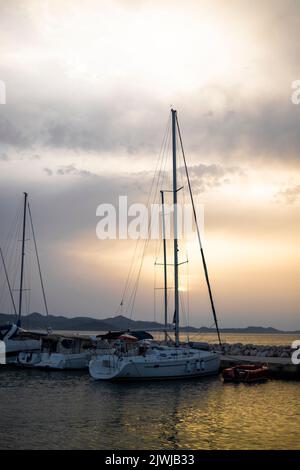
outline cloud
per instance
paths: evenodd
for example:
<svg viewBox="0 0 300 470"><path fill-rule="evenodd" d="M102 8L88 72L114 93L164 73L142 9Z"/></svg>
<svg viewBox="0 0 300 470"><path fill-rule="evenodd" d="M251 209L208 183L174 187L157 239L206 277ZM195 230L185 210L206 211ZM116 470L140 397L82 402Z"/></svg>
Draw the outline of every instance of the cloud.
<svg viewBox="0 0 300 470"><path fill-rule="evenodd" d="M242 97L239 90L233 90L229 88L220 90L225 99L218 110L218 104L209 104L211 90L203 91L203 99L194 104L193 108L187 110L180 119L184 131L184 140L186 147L195 152L208 155L212 154L221 156L223 160L231 161L270 160L278 161L283 159L287 162L300 163L300 137L299 133L300 119L300 108L291 104L289 94L284 98L259 97L252 101ZM230 101L234 97L234 104ZM215 87L215 92L219 89Z"/></svg>
<svg viewBox="0 0 300 470"><path fill-rule="evenodd" d="M188 170L192 187L195 194L206 191L211 188L220 186L223 184L229 184L231 181L231 176L237 175L242 176L246 173L240 167L232 166L227 167L215 164L199 164L189 167ZM185 169L181 167L181 172L185 175Z"/></svg>
<svg viewBox="0 0 300 470"><path fill-rule="evenodd" d="M168 105L162 100L151 100L143 94L139 96L129 89L125 91L117 90L108 97L84 101L83 95L80 103L69 101L65 98L48 102L45 107L38 101L32 103L32 107L23 107L21 103L8 105L0 117L0 138L3 146L17 150L44 149L73 151L74 155L79 152L94 152L131 155L137 159L141 154L151 156L158 152L168 114ZM225 89L220 90L227 98L220 108L210 103L210 97L219 89L199 89L200 98L191 104L185 102L184 96L178 104L178 113L183 131L184 144L188 151L201 156L217 155L219 159L232 162L253 159L273 160L278 161L284 159L288 162L300 163L300 107L291 104L289 96L285 99L259 98L253 103L239 95L239 90ZM232 95L235 95L235 104L230 104ZM133 94L136 100L132 104Z"/></svg>
<svg viewBox="0 0 300 470"><path fill-rule="evenodd" d="M20 119L18 108L16 107L9 115L5 116L7 109L6 107L5 112L0 115L0 138L2 145L11 146L15 148L28 148L33 141L33 139L26 135L26 131L22 130L23 124L23 118ZM27 126L24 120L24 128ZM19 118L19 123L15 121Z"/></svg>
<svg viewBox="0 0 300 470"><path fill-rule="evenodd" d="M83 47L74 54L67 33L77 17L74 12L81 6L76 1L72 7L56 3L58 10L40 7L37 1L18 2L19 9L9 5L1 5L0 23L3 36L0 75L8 85L8 104L0 110L0 138L2 146L16 150L35 149L67 150L74 152L125 153L137 158L143 153L152 158L160 145L170 102L175 102L184 130L184 139L187 149L203 158L213 155L224 161L264 159L271 161L285 160L299 165L300 145L300 107L291 105L291 81L295 80L300 47L299 34L300 26L299 3L291 0L284 2L255 2L256 8L251 8L243 2L233 2L229 8L227 2L217 1L218 8L205 1L201 8L208 17L214 12L216 24L225 18L237 27L235 44L243 27L256 47L246 50L247 37L242 40L238 66L238 77L225 81L221 75L201 84L201 68L194 73L200 84L189 87L189 63L186 68L186 85L170 93L165 84L153 89L146 81L146 71L137 72L136 68L143 58L143 53L131 55L131 60L124 64L127 75L117 68L114 77L106 76L106 67L96 61L112 39L110 30L103 30L103 36L93 36L95 43L89 44L90 62L86 63L86 52ZM124 23L133 15L157 12L157 7L146 1L136 10L129 6L129 2L111 2L123 16ZM169 63L155 64L156 54L148 59L154 79L157 70L162 69L169 78L168 83L176 82L176 71L169 77ZM118 42L114 54L107 63L122 60L122 52L128 54L130 43L123 50ZM81 8L85 20L90 20L95 2L88 1L86 7ZM201 15L198 2L189 1L192 15ZM90 70L96 73L95 81L89 81L86 76ZM17 52L21 46L25 59L21 61ZM77 69L87 68L87 74L76 73ZM102 16L110 14L106 2ZM180 9L180 3L176 1L175 15ZM112 30L117 35L117 24L113 23ZM279 32L274 38L274 23ZM169 8L169 2L162 2L164 7ZM26 46L21 41L26 36ZM179 59L178 70L182 69ZM184 21L190 21L189 14ZM141 31L141 41L145 40ZM164 28L163 20L159 27Z"/></svg>
<svg viewBox="0 0 300 470"><path fill-rule="evenodd" d="M163 104L154 103L141 94L139 102L133 104L133 99L135 92L114 90L108 98L95 97L91 101L83 96L77 101L68 101L68 97L58 97L54 100L48 101L46 105L34 97L30 107L21 102L8 104L0 117L0 137L2 144L15 149L31 149L35 148L62 149L76 151L120 152L124 151L129 154L137 153L145 150L152 151L158 149L163 134L168 111L164 108ZM154 118L155 114L161 116L161 121ZM140 106L144 101L144 107Z"/></svg>
<svg viewBox="0 0 300 470"><path fill-rule="evenodd" d="M300 185L295 185L287 188L283 190L278 192L275 196L275 199L280 202L283 202L287 204L293 204L297 202L300 198Z"/></svg>
<svg viewBox="0 0 300 470"><path fill-rule="evenodd" d="M48 168L45 168L43 169L44 171L48 176L52 176L53 175L53 171L52 170Z"/></svg>
<svg viewBox="0 0 300 470"><path fill-rule="evenodd" d="M129 202L145 202L153 174L144 170L152 168L162 140L171 103L177 108L194 192L200 194L206 205L206 224L210 237L209 255L216 258L212 271L217 279L226 279L227 313L231 315L232 299L236 298L237 312L233 319L238 323L241 314L247 312L249 284L255 292L263 285L263 297L253 307L252 317L261 320L257 305L265 305L267 296L265 285L273 279L275 272L283 272L289 284L297 277L290 268L296 261L293 254L268 270L264 268L264 250L276 236L280 238L279 249L289 246L290 237L297 233L296 203L299 199L299 185L282 186L276 197L279 201L295 206L287 208L284 204L272 204L261 198L267 185L271 186L271 197L280 181L293 181L300 164L300 107L291 104L291 82L299 78L300 32L300 5L298 0L271 0L247 2L233 0L197 1L105 1L63 1L16 0L12 2L0 2L1 57L0 76L7 86L7 104L1 107L0 117L1 167L0 203L1 237L4 237L18 205L22 205L22 192L28 189L45 273L50 273L51 300L57 312L86 313L87 308L106 317L109 303L116 298L118 276L123 276L113 263L119 264L124 246L121 241L112 249L96 240L96 207L101 203L117 204L119 194L128 194ZM259 260L250 270L244 262L240 272L232 272L231 289L223 269L230 269L235 260L243 258L254 241L261 245ZM274 308L285 308L287 319L290 297L295 298L279 285L283 296L281 304L272 302L274 289L269 293L270 306L264 310L273 318ZM227 264L222 256L233 236L243 245L240 252L233 249ZM244 174L249 184L258 185L255 201L243 185ZM236 279L244 278L248 269L249 279L236 297ZM203 192L219 187L212 199L202 197ZM206 27L208 40L201 36ZM229 182L233 191L224 191ZM150 309L150 301L143 303Z"/></svg>
<svg viewBox="0 0 300 470"><path fill-rule="evenodd" d="M71 164L69 165L63 166L58 169L57 168L56 174L61 176L65 175L69 175L85 177L97 176L97 175L89 171L85 170L80 170L75 167L75 165Z"/></svg>

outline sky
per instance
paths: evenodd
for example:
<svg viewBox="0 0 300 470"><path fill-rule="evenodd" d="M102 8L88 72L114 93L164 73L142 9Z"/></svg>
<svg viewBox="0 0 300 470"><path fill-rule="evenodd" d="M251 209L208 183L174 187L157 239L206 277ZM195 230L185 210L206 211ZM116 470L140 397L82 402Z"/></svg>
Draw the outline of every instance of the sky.
<svg viewBox="0 0 300 470"><path fill-rule="evenodd" d="M102 203L116 203L119 195L127 195L131 202L143 202L147 199L171 106L177 109L196 201L204 207L204 246L221 327L253 325L272 326L288 330L299 328L299 286L300 264L299 246L300 166L300 106L292 103L292 83L300 78L300 3L296 0L233 0L187 1L108 0L44 0L0 0L0 79L6 90L6 104L0 104L0 241L5 248L14 217L22 202L22 191L28 191L34 219L50 312L70 316L85 315L100 318L112 316L117 312L135 248L134 240L99 240L96 236L96 207ZM196 240L190 240L188 248L189 266L181 269L181 289L187 306L186 287L189 283L189 323L196 326L213 324ZM133 311L121 311L135 319L163 320L161 292L156 291L154 303L154 285L161 286L162 274L153 268L155 248L149 247L145 257ZM29 310L42 311L41 294L33 281ZM0 312L11 309L7 301L0 305ZM138 271L140 261L136 255L133 266ZM170 299L170 321L173 306Z"/></svg>

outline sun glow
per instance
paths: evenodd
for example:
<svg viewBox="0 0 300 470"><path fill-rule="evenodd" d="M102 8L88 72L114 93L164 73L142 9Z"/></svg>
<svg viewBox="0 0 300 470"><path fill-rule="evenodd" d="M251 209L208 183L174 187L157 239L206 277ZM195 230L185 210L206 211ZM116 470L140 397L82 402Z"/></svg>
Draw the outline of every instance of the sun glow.
<svg viewBox="0 0 300 470"><path fill-rule="evenodd" d="M225 23L218 23L207 6L203 9L200 19L176 4L172 10L162 7L158 16L156 11L146 4L136 9L126 9L120 4L112 2L101 2L101 9L97 2L90 1L85 9L80 9L67 3L63 16L59 14L59 8L55 8L55 2L43 9L42 52L53 59L62 61L69 75L80 80L99 80L104 88L124 80L133 80L134 87L140 87L141 81L157 92L170 93L194 89L220 77L224 80L231 74L240 52ZM31 50L19 51L24 57L23 51L30 58ZM40 53L35 49L35 59Z"/></svg>

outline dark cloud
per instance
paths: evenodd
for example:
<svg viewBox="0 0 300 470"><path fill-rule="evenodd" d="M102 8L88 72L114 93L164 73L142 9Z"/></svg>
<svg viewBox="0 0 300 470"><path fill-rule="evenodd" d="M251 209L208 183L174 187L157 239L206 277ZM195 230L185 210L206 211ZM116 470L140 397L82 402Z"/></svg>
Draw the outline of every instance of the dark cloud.
<svg viewBox="0 0 300 470"><path fill-rule="evenodd" d="M121 177L117 175L113 177L98 176L88 172L82 172L71 165L56 171L45 167L44 171L50 176L50 171L54 176L61 170L60 176L66 179L66 184L59 185L52 175L50 182L42 185L38 180L25 185L24 181L2 182L0 193L0 217L1 223L0 238L5 238L9 224L14 218L16 211L20 207L24 190L29 193L31 205L39 232L44 244L51 246L54 242L72 240L88 233L92 240L95 238L95 229L97 221L96 214L96 207L102 203L111 203L117 207L119 195L127 195L129 200L134 202L145 201L152 175L144 178L142 192L140 188L140 176L129 175Z"/></svg>
<svg viewBox="0 0 300 470"><path fill-rule="evenodd" d="M124 107L114 105L114 96L109 103L99 100L92 103L83 103L80 107L76 104L52 101L44 108L37 105L25 110L19 105L8 105L0 117L0 137L2 144L21 150L37 147L52 149L66 149L74 152L83 151L122 153L138 156L142 153L152 154L158 151L164 130L168 107L162 102L149 102L142 108L143 97L139 104L125 106L125 102L130 103L130 93L123 97ZM261 100L253 104L241 99L231 110L226 107L220 110L210 109L209 98L205 90L198 90L204 97L191 107L185 103L179 104L179 115L183 130L184 142L187 149L202 156L213 154L230 161L256 158L292 161L299 162L300 150L300 107L292 105L289 94L285 99ZM131 114L135 115L134 121Z"/></svg>
<svg viewBox="0 0 300 470"><path fill-rule="evenodd" d="M237 26L245 24L261 45L261 53L249 66L246 56L244 67L248 64L250 76L241 73L241 81L233 85L220 84L221 80L191 91L187 90L170 97L167 90L159 95L137 83L120 81L110 87L107 92L99 92L100 82L77 81L70 78L65 62L46 56L39 68L38 58L36 67L26 67L18 60L3 60L0 69L0 77L7 83L8 93L7 104L1 108L0 123L0 140L2 146L19 150L36 148L63 149L75 152L126 153L138 157L143 152L151 155L159 149L171 100L177 106L184 131L185 147L203 157L213 154L226 161L262 158L275 161L282 160L299 163L300 147L300 107L291 104L291 82L297 78L300 43L300 8L298 0L268 1L249 3L233 0L230 7L223 1L216 2L221 16L235 11L238 17ZM20 41L25 37L30 51L43 39L43 24L34 18L33 11L23 0L16 1L18 7L9 4L1 5L0 24L4 39L3 51L15 51ZM255 72L253 81L269 77L271 89L282 70L286 71L286 82L279 81L276 89L269 93L267 88L262 88L260 93L250 98L244 92L252 78L251 73ZM198 2L190 1L191 12L196 15L200 14ZM149 6L150 2L137 2ZM129 9L129 1L123 7ZM169 2L161 2L167 7Z"/></svg>
<svg viewBox="0 0 300 470"><path fill-rule="evenodd" d="M97 175L91 172L79 169L74 165L67 165L56 168L43 168L44 173L51 178L48 183L42 184L38 181L25 185L23 181L16 182L2 182L0 194L0 220L12 220L17 208L19 207L23 191L27 191L30 197L32 209L35 215L44 243L52 245L53 241L68 241L88 233L94 239L97 220L96 215L96 209L100 203L110 203L118 207L119 195L126 195L128 199L128 204L140 202L146 204L149 199L151 203L160 203L159 192L155 192L156 180L149 198L149 194L154 176L153 172L144 172L110 175ZM208 165L200 164L189 169L194 193L202 192L224 183L228 177L242 171L238 168L232 167L224 168L219 165ZM66 181L66 185L61 185L58 180L62 176ZM0 237L5 237L5 224L1 230ZM186 186L184 174L182 182ZM168 175L164 175L165 183Z"/></svg>
<svg viewBox="0 0 300 470"><path fill-rule="evenodd" d="M141 103L128 105L132 100L132 96L127 92L122 95L117 91L108 99L96 99L91 102L83 100L85 96L81 96L81 102L68 102L65 98L48 102L46 106L38 102L33 98L32 106L23 106L22 102L8 104L0 116L0 138L3 145L25 149L36 147L44 147L54 149L66 149L74 151L94 151L107 152L124 151L131 154L140 152L144 150L149 151L156 150L159 146L164 130L167 113L162 105L145 104L146 99L141 97ZM153 118L157 111L161 118L161 122ZM145 106L141 107L142 100Z"/></svg>
<svg viewBox="0 0 300 470"><path fill-rule="evenodd" d="M203 154L214 154L219 155L228 161L244 161L257 158L276 161L281 160L300 163L300 135L299 131L300 121L300 107L291 104L289 91L285 98L279 99L261 98L253 103L239 98L235 106L226 105L219 110L210 109L210 112L200 113L199 110L204 107L200 105L184 113L181 118L186 146L195 152ZM209 109L209 94L205 99L206 104ZM234 92L230 90L229 94Z"/></svg>

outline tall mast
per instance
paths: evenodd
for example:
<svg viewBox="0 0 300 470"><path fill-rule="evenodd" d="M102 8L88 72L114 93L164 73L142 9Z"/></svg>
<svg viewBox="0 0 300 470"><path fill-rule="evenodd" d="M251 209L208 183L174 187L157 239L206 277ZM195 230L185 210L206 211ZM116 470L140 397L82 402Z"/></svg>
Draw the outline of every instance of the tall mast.
<svg viewBox="0 0 300 470"><path fill-rule="evenodd" d="M165 222L164 201L164 192L165 191L161 190L162 214L162 225L163 245L164 267L164 307L165 329L165 341L167 341L167 328L168 320L167 311L168 307L167 284L167 257L166 236Z"/></svg>
<svg viewBox="0 0 300 470"><path fill-rule="evenodd" d="M177 348L179 345L179 305L178 266L178 229L177 222L178 224L177 215L177 173L176 150L176 110L171 109L172 119L172 145L173 167L173 220L174 242L174 303L175 311L174 315L175 327L175 342Z"/></svg>
<svg viewBox="0 0 300 470"><path fill-rule="evenodd" d="M24 194L24 200L23 219L22 240L21 264L20 282L19 299L19 304L18 315L17 326L21 326L22 303L23 286L24 270L24 264L25 248L26 226L27 203L28 194L25 191Z"/></svg>

